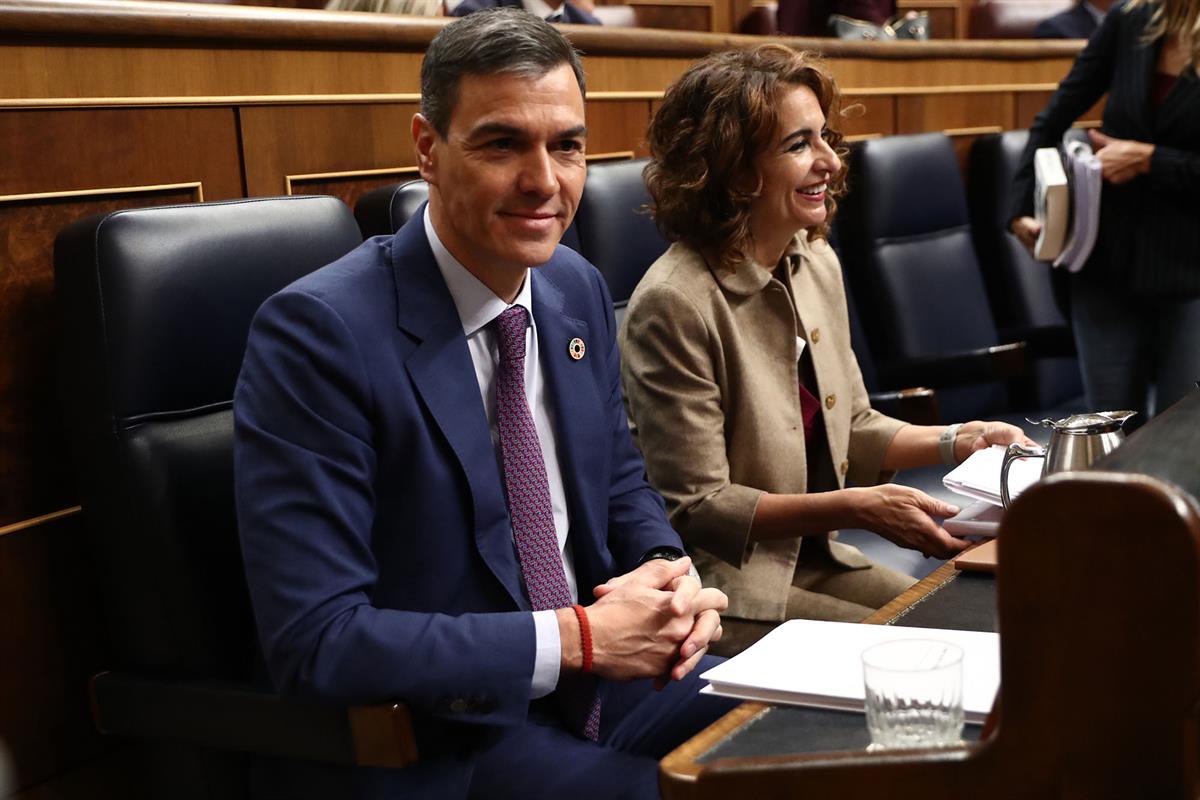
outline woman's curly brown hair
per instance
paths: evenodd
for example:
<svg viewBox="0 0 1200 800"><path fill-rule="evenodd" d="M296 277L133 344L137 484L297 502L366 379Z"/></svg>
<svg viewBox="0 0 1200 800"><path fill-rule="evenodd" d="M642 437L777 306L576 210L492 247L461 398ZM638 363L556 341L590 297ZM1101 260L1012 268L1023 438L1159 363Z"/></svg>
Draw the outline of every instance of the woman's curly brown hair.
<svg viewBox="0 0 1200 800"><path fill-rule="evenodd" d="M651 213L663 235L673 241L683 241L731 270L748 257L750 237L750 205L761 189L762 179L755 169L756 157L770 144L778 128L778 103L785 90L804 85L813 91L827 120L827 141L842 159L843 167L828 180L826 223L808 229L809 240L826 236L838 198L845 193L845 150L834 124L841 114L840 93L832 77L816 55L777 44L764 44L753 49L715 53L695 63L667 92L648 129L648 141L652 159L643 173L652 201Z"/></svg>

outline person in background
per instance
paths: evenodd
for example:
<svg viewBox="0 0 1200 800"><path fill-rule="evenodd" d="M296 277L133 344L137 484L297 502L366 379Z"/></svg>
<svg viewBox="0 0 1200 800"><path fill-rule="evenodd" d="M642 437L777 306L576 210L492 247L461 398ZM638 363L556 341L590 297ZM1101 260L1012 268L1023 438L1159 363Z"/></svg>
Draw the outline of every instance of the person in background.
<svg viewBox="0 0 1200 800"><path fill-rule="evenodd" d="M961 551L968 543L950 536L933 518L957 514L957 508L914 489L884 482L895 469L940 463L957 464L978 448L1026 440L1020 429L1003 423L975 421L948 426L915 426L872 410L851 345L841 267L826 238L836 199L844 190L846 170L838 150L838 87L820 60L779 44L766 44L752 50L717 53L696 63L667 91L647 133L652 159L644 172L655 221L673 245L649 270L633 293L620 331L627 408L653 484L664 496L672 523L684 539L705 582L730 596L724 627L739 621L748 639L791 617L859 621L913 583L913 578L871 562L857 549L836 541L830 532L841 527L867 528L902 546L943 558ZM866 488L844 488L848 480Z"/></svg>
<svg viewBox="0 0 1200 800"><path fill-rule="evenodd" d="M1039 22L1034 31L1034 38L1083 39L1087 39L1099 26L1105 15L1116 0L1078 0L1072 8L1054 15Z"/></svg>
<svg viewBox="0 0 1200 800"><path fill-rule="evenodd" d="M498 8L447 24L431 42L421 69L421 112L411 122L417 164L430 200L395 236L378 236L266 300L254 319L234 398L236 501L245 568L266 667L277 692L337 703L405 702L412 714L420 761L401 770L294 764L263 779L266 797L379 798L657 798L658 759L731 708L732 701L697 696L709 642L720 638L724 594L699 585L631 441L622 401L612 305L599 272L559 242L577 207L586 174L584 78L578 54L555 27L522 11Z"/></svg>
<svg viewBox="0 0 1200 800"><path fill-rule="evenodd" d="M1088 134L1104 170L1098 240L1084 268L1069 278L1070 313L1088 401L1094 410L1132 410L1140 413L1130 424L1139 424L1183 397L1200 377L1200 80L1200 0L1134 0L1110 10L1045 108L1034 120L1016 179L1009 228L1031 249L1041 228L1033 216L1034 154L1038 148L1059 145L1066 129L1107 93L1102 125Z"/></svg>
<svg viewBox="0 0 1200 800"><path fill-rule="evenodd" d="M552 23L560 23L598 25L603 24L592 12L591 4L585 0L461 0L451 11L451 15L460 17L487 8L506 7L521 8Z"/></svg>

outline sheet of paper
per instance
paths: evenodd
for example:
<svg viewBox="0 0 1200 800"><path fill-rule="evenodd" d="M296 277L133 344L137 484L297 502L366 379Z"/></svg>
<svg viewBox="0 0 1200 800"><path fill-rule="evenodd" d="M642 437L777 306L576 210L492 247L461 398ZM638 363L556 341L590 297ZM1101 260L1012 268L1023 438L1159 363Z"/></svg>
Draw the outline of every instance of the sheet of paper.
<svg viewBox="0 0 1200 800"><path fill-rule="evenodd" d="M1000 475L1006 449L1004 445L994 445L989 448L974 453L961 464L949 472L943 479L944 486L953 492L998 506L1002 505L1000 489ZM1045 460L1038 458L1017 459L1010 468L1009 481L1011 497L1015 499L1021 492L1040 479Z"/></svg>
<svg viewBox="0 0 1200 800"><path fill-rule="evenodd" d="M899 639L933 639L952 642L964 649L964 711L967 721L982 722L992 706L1000 679L998 635L993 633L864 624L792 620L784 623L745 651L701 675L710 685L706 693L770 702L860 711L865 704L861 652L874 644Z"/></svg>
<svg viewBox="0 0 1200 800"><path fill-rule="evenodd" d="M944 529L952 535L959 537L970 536L978 536L993 537L997 535L1000 522L1004 512L1002 507L983 500L977 500L962 509L958 515L945 519L943 523Z"/></svg>

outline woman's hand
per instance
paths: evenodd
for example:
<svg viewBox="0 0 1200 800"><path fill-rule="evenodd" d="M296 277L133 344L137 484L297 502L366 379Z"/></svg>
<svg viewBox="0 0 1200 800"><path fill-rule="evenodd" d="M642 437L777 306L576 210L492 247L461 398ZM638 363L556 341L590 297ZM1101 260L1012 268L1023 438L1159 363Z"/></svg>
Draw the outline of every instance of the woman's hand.
<svg viewBox="0 0 1200 800"><path fill-rule="evenodd" d="M1114 184L1122 184L1139 175L1149 172L1151 159L1154 151L1154 145L1132 140L1116 139L1094 129L1088 131L1093 149L1100 161L1104 180Z"/></svg>
<svg viewBox="0 0 1200 800"><path fill-rule="evenodd" d="M962 424L958 431L954 444L954 454L957 462L961 463L973 453L987 448L994 444L1007 445L1014 443L1020 443L1027 447L1036 447L1037 443L1028 438L1020 427L1006 423L995 421L971 421Z"/></svg>
<svg viewBox="0 0 1200 800"><path fill-rule="evenodd" d="M1037 238L1041 231L1041 225L1034 217L1022 216L1013 219L1010 225L1010 230L1026 248L1032 251L1036 243Z"/></svg>
<svg viewBox="0 0 1200 800"><path fill-rule="evenodd" d="M969 543L952 536L933 520L932 516L944 518L956 515L959 511L958 507L941 501L913 488L894 484L884 484L879 486L846 490L855 494L853 500L859 525L902 547L917 550L928 556L948 558L962 551Z"/></svg>

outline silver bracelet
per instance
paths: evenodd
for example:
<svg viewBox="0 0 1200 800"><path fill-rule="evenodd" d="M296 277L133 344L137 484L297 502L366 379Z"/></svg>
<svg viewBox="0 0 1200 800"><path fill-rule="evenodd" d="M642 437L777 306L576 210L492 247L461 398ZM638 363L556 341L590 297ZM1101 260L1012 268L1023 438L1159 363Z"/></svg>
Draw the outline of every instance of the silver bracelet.
<svg viewBox="0 0 1200 800"><path fill-rule="evenodd" d="M940 456L943 463L949 466L953 467L959 464L955 456L954 447L957 435L963 423L955 423L946 427L941 434L938 441L938 447Z"/></svg>

